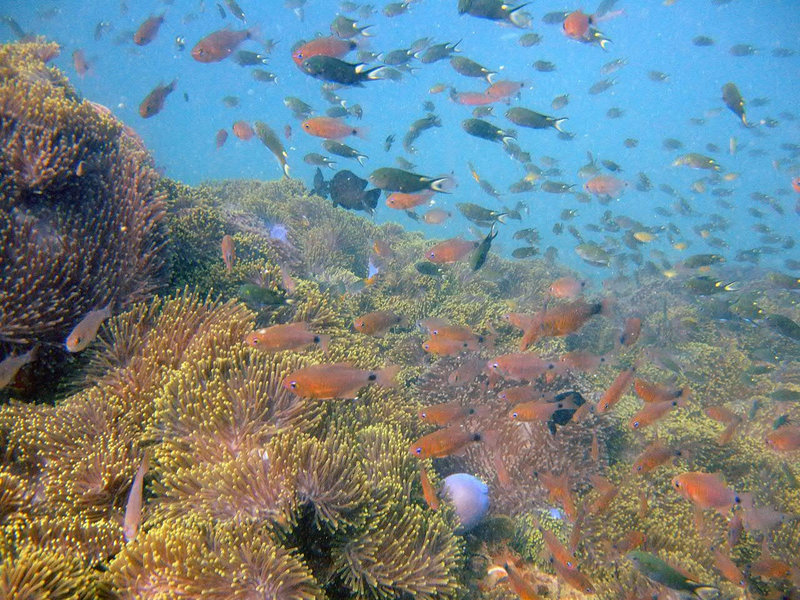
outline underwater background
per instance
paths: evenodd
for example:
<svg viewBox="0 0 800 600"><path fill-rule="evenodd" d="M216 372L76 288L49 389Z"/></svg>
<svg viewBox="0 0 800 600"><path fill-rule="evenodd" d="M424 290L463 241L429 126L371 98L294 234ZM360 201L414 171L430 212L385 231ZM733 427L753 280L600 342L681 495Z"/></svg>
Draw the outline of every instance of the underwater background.
<svg viewBox="0 0 800 600"><path fill-rule="evenodd" d="M800 536L800 253L795 246L800 203L800 143L795 100L800 93L799 4L737 0L608 1L580 8L543 0L514 6L491 0L393 2L379 5L318 0L0 3L0 598L799 598Z"/></svg>

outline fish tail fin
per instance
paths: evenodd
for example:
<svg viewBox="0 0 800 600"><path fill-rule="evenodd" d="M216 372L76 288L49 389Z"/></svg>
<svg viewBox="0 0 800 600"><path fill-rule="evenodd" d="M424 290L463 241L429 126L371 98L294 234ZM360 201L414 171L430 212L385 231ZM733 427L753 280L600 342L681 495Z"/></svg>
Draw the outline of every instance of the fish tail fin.
<svg viewBox="0 0 800 600"><path fill-rule="evenodd" d="M430 188L436 192L443 193L450 193L457 185L457 181L452 175L446 175L441 177L437 178L430 183Z"/></svg>
<svg viewBox="0 0 800 600"><path fill-rule="evenodd" d="M377 377L375 382L382 387L397 387L398 383L395 379L402 368L402 365L390 365L376 372Z"/></svg>
<svg viewBox="0 0 800 600"><path fill-rule="evenodd" d="M616 298L610 296L603 299L600 303L601 307L600 308L599 314L611 318L614 314L614 309L616 302Z"/></svg>
<svg viewBox="0 0 800 600"><path fill-rule="evenodd" d="M373 80L377 80L388 79L386 75L392 71L390 71L391 67L387 66L382 66L378 67L375 67L362 72L366 75L367 79Z"/></svg>
<svg viewBox="0 0 800 600"><path fill-rule="evenodd" d="M367 155L359 154L356 157L356 159L361 166L365 165L364 164L363 160L368 159L368 156Z"/></svg>
<svg viewBox="0 0 800 600"><path fill-rule="evenodd" d="M503 214L498 215L496 219L497 222L505 224L506 223L507 213L501 213Z"/></svg>
<svg viewBox="0 0 800 600"><path fill-rule="evenodd" d="M736 281L732 281L724 285L723 288L726 291L738 291L742 288L740 282Z"/></svg>
<svg viewBox="0 0 800 600"><path fill-rule="evenodd" d="M508 14L508 20L514 25L518 27L525 27L526 20L517 12L529 4L527 1L511 10Z"/></svg>
<svg viewBox="0 0 800 600"><path fill-rule="evenodd" d="M286 178L290 178L290 168L288 164L284 162L282 166L283 171Z"/></svg>
<svg viewBox="0 0 800 600"><path fill-rule="evenodd" d="M369 127L357 127L353 128L353 135L359 138L364 140L368 139Z"/></svg>
<svg viewBox="0 0 800 600"><path fill-rule="evenodd" d="M264 45L264 41L266 41L262 39L262 31L260 25L255 26L247 29L246 32L245 39L253 40L258 42L259 44Z"/></svg>
<svg viewBox="0 0 800 600"><path fill-rule="evenodd" d="M691 590L693 594L702 600L709 600L713 597L712 594L719 594L719 589L714 586L706 584L696 584Z"/></svg>
<svg viewBox="0 0 800 600"><path fill-rule="evenodd" d="M328 353L329 345L331 340L331 336L327 335L321 335L321 334L316 337L319 339L319 345L322 350L326 355Z"/></svg>
<svg viewBox="0 0 800 600"><path fill-rule="evenodd" d="M558 132L563 133L564 133L564 131L561 126L561 125L564 121L568 120L568 117L561 117L563 118L558 118L554 120L553 126ZM589 153L590 155L591 157L591 153ZM593 159L589 159L592 160L593 163Z"/></svg>
<svg viewBox="0 0 800 600"><path fill-rule="evenodd" d="M373 37L374 35L371 31L366 31L372 27L372 25L368 25L366 26L357 28L360 35L364 37Z"/></svg>

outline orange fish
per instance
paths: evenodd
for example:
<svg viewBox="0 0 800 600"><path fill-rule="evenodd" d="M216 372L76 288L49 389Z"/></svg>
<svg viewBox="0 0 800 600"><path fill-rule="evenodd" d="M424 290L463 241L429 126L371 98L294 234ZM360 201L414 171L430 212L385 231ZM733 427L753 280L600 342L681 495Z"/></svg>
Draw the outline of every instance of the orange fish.
<svg viewBox="0 0 800 600"><path fill-rule="evenodd" d="M436 425L443 426L449 425L454 421L463 419L479 413L474 407L462 405L458 400L434 405L431 405L421 409L418 414L421 419Z"/></svg>
<svg viewBox="0 0 800 600"><path fill-rule="evenodd" d="M714 559L714 565L725 578L733 584L744 588L747 584L746 580L742 572L732 560L730 557L722 552L717 548L711 548Z"/></svg>
<svg viewBox="0 0 800 600"><path fill-rule="evenodd" d="M389 195L386 200L386 206L393 209L400 210L410 210L418 206L429 203L434 193L432 190L426 190L418 193L410 193L394 192Z"/></svg>
<svg viewBox="0 0 800 600"><path fill-rule="evenodd" d="M452 216L451 212L439 208L435 208L427 211L423 214L422 218L425 223L433 225L437 225L442 223Z"/></svg>
<svg viewBox="0 0 800 600"><path fill-rule="evenodd" d="M590 456L593 462L597 463L599 461L600 453L600 448L599 443L596 432L593 432L591 444L590 449Z"/></svg>
<svg viewBox="0 0 800 600"><path fill-rule="evenodd" d="M483 336L475 334L467 328L462 326L446 324L438 324L429 329L430 334L444 339L469 342L472 346L476 346L484 341Z"/></svg>
<svg viewBox="0 0 800 600"><path fill-rule="evenodd" d="M569 569L577 568L577 561L573 554L567 549L553 532L539 526L538 529L549 552L553 559Z"/></svg>
<svg viewBox="0 0 800 600"><path fill-rule="evenodd" d="M200 40L194 47L191 52L191 56L197 61L203 63L219 62L227 58L237 49L240 44L246 40L251 39L255 36L257 30L251 29L237 31L226 28L212 33Z"/></svg>
<svg viewBox="0 0 800 600"><path fill-rule="evenodd" d="M562 27L564 34L571 39L578 40L587 40L590 26L593 22L592 15L588 15L579 10L577 10L567 15L563 22Z"/></svg>
<svg viewBox="0 0 800 600"><path fill-rule="evenodd" d="M533 584L526 579L516 568L509 563L505 563L504 567L508 577L508 583L514 593L522 600L541 600L541 596L536 592Z"/></svg>
<svg viewBox="0 0 800 600"><path fill-rule="evenodd" d="M608 301L589 303L582 300L575 301L543 311L541 318L534 322L530 328L524 332L519 349L524 350L543 337L556 337L568 335L577 331L590 319L597 314L609 315L610 305Z"/></svg>
<svg viewBox="0 0 800 600"><path fill-rule="evenodd" d="M530 328L537 320L541 318L541 313L532 314L530 313L507 313L501 317L513 326L524 331Z"/></svg>
<svg viewBox="0 0 800 600"><path fill-rule="evenodd" d="M375 311L362 315L354 320L354 328L361 333L378 337L384 335L393 326L405 324L405 318L391 311L386 310L382 311Z"/></svg>
<svg viewBox="0 0 800 600"><path fill-rule="evenodd" d="M634 429L641 429L654 423L664 417L674 408L680 405L679 400L665 400L663 401L646 403L629 421L629 425Z"/></svg>
<svg viewBox="0 0 800 600"><path fill-rule="evenodd" d="M668 388L655 383L651 383L637 377L634 381L634 388L637 395L647 403L656 403L683 398L689 393L687 388L678 389Z"/></svg>
<svg viewBox="0 0 800 600"><path fill-rule="evenodd" d="M628 532L617 542L612 547L621 554L624 554L641 546L646 541L647 537L643 532L637 530L633 530Z"/></svg>
<svg viewBox="0 0 800 600"><path fill-rule="evenodd" d="M576 515L576 509L571 492L571 486L567 474L557 475L545 472L537 472L538 479L547 490L552 501L561 503L565 513L570 520L574 522Z"/></svg>
<svg viewBox="0 0 800 600"><path fill-rule="evenodd" d="M561 356L560 361L567 368L573 371L577 371L586 372L593 371L603 364L607 363L607 357L584 351L572 351Z"/></svg>
<svg viewBox="0 0 800 600"><path fill-rule="evenodd" d="M149 118L159 113L163 108L167 96L174 91L178 80L176 79L166 86L158 84L145 98L140 105L139 110L140 117Z"/></svg>
<svg viewBox="0 0 800 600"><path fill-rule="evenodd" d="M487 89L485 93L488 96L497 100L501 100L518 94L524 86L524 82L518 82L507 80L501 80L491 84Z"/></svg>
<svg viewBox="0 0 800 600"><path fill-rule="evenodd" d="M796 177L792 179L791 184L795 192L800 193L800 177Z"/></svg>
<svg viewBox="0 0 800 600"><path fill-rule="evenodd" d="M302 122L302 127L305 132L313 136L328 139L338 140L353 135L363 138L365 134L363 129L354 127L350 125L338 118L323 116L309 118Z"/></svg>
<svg viewBox="0 0 800 600"><path fill-rule="evenodd" d="M576 569L570 569L555 560L551 564L558 575L569 585L574 589L585 594L595 594L596 592L592 583L587 576L583 574Z"/></svg>
<svg viewBox="0 0 800 600"><path fill-rule="evenodd" d="M543 359L532 353L512 353L499 356L487 362L487 366L490 372L495 372L509 379L523 379L531 381L548 372L554 372L558 370L558 365L554 362Z"/></svg>
<svg viewBox="0 0 800 600"><path fill-rule="evenodd" d="M557 410L576 408L572 402L543 402L535 400L515 405L507 414L510 419L522 422L541 421L546 421L550 419Z"/></svg>
<svg viewBox="0 0 800 600"><path fill-rule="evenodd" d="M65 344L67 350L71 353L79 352L85 349L95 338L99 329L103 322L111 316L111 306L110 304L103 308L89 311L77 325L73 329L67 337Z"/></svg>
<svg viewBox="0 0 800 600"><path fill-rule="evenodd" d="M631 346L636 343L640 335L642 323L641 319L637 317L631 317L626 320L624 327L619 339L622 346Z"/></svg>
<svg viewBox="0 0 800 600"><path fill-rule="evenodd" d="M596 196L616 198L630 185L627 181L621 180L609 175L597 175L584 184L584 190L589 193Z"/></svg>
<svg viewBox="0 0 800 600"><path fill-rule="evenodd" d="M215 137L215 144L217 149L221 148L225 143L228 137L228 132L224 129L219 129Z"/></svg>
<svg viewBox="0 0 800 600"><path fill-rule="evenodd" d="M244 141L250 140L254 137L255 133L251 125L245 121L241 120L235 122L232 127L234 134L238 138Z"/></svg>
<svg viewBox="0 0 800 600"><path fill-rule="evenodd" d="M740 419L738 415L726 407L720 405L708 407L704 410L705 414L714 420L715 420L724 424L728 424Z"/></svg>
<svg viewBox="0 0 800 600"><path fill-rule="evenodd" d="M420 463L420 473L421 485L423 493L423 497L430 508L435 511L439 508L440 502L435 490L422 463Z"/></svg>
<svg viewBox="0 0 800 600"><path fill-rule="evenodd" d="M134 477L127 499L123 523L123 536L126 542L130 542L134 540L137 534L141 522L143 498L143 479L147 472L149 465L149 452L146 451Z"/></svg>
<svg viewBox="0 0 800 600"><path fill-rule="evenodd" d="M507 388L498 393L498 398L513 404L518 404L535 400L540 401L547 401L553 394L543 392L536 386L529 384Z"/></svg>
<svg viewBox="0 0 800 600"><path fill-rule="evenodd" d="M221 246L222 257L228 273L232 272L232 269L236 258L235 253L235 247L234 242L231 236L226 234L222 237Z"/></svg>
<svg viewBox="0 0 800 600"><path fill-rule="evenodd" d="M373 251L380 257L384 258L392 256L393 252L390 245L386 241L378 239L373 240Z"/></svg>
<svg viewBox="0 0 800 600"><path fill-rule="evenodd" d="M164 20L164 14L156 16L151 16L141 24L133 36L134 43L140 46L146 45L153 41L157 35L160 27Z"/></svg>
<svg viewBox="0 0 800 600"><path fill-rule="evenodd" d="M656 440L649 445L645 449L638 457L634 463L632 469L632 473L649 473L673 458L682 456L681 450L673 450L664 445L660 440Z"/></svg>
<svg viewBox="0 0 800 600"><path fill-rule="evenodd" d="M439 458L448 456L459 453L470 443L481 441L481 434L467 431L457 426L452 426L447 428L438 430L430 434L423 436L411 444L410 449L411 454L423 458Z"/></svg>
<svg viewBox="0 0 800 600"><path fill-rule="evenodd" d="M484 361L479 358L472 358L467 360L454 370L448 376L448 384L452 386L459 386L464 385L473 381L478 377L483 370L484 366Z"/></svg>
<svg viewBox="0 0 800 600"><path fill-rule="evenodd" d="M440 336L432 336L422 343L422 347L426 352L442 356L453 356L471 350L477 350L477 345L467 341L450 339Z"/></svg>
<svg viewBox="0 0 800 600"><path fill-rule="evenodd" d="M480 92L459 92L452 91L450 97L455 103L466 106L482 106L495 103L503 99L500 97L493 96Z"/></svg>
<svg viewBox="0 0 800 600"><path fill-rule="evenodd" d="M596 475L591 475L590 479L594 488L599 494L592 503L587 507L587 514L592 515L600 515L604 513L619 491L618 487L603 477Z"/></svg>
<svg viewBox="0 0 800 600"><path fill-rule="evenodd" d="M307 42L301 44L292 51L292 59L299 68L304 61L313 56L327 56L337 58L342 58L351 51L357 48L357 44L351 40L346 40L331 36L319 37Z"/></svg>
<svg viewBox="0 0 800 600"><path fill-rule="evenodd" d="M0 362L0 390L9 385L15 378L18 372L22 367L36 359L37 349L35 345L33 348L22 354L18 355L9 355Z"/></svg>
<svg viewBox="0 0 800 600"><path fill-rule="evenodd" d="M626 391L632 380L635 373L635 366L620 372L611 385L606 391L597 406L597 413L604 413L615 405Z"/></svg>
<svg viewBox="0 0 800 600"><path fill-rule="evenodd" d="M308 399L333 399L338 398L355 399L360 389L372 383L385 387L392 387L396 385L395 378L400 369L400 366L389 366L378 371L357 369L347 364L319 364L299 369L290 374L283 382L284 388L292 391L300 397Z"/></svg>
<svg viewBox="0 0 800 600"><path fill-rule="evenodd" d="M766 437L766 442L768 446L777 451L785 452L794 451L800 449L800 426L784 425L777 429L769 432Z"/></svg>
<svg viewBox="0 0 800 600"><path fill-rule="evenodd" d="M308 325L304 321L277 325L260 329L250 333L245 337L245 343L250 346L266 352L275 352L302 348L313 345L317 345L326 351L330 340L330 336L317 334L308 330Z"/></svg>
<svg viewBox="0 0 800 600"><path fill-rule="evenodd" d="M478 246L478 242L465 240L459 237L449 239L433 246L426 252L425 257L430 261L436 264L440 264L456 262L464 259Z"/></svg>
<svg viewBox="0 0 800 600"><path fill-rule="evenodd" d="M92 68L86 57L83 49L78 49L73 52L72 57L73 61L73 65L77 74L82 78L93 69Z"/></svg>
<svg viewBox="0 0 800 600"><path fill-rule="evenodd" d="M686 472L671 479L673 488L681 495L703 509L713 508L723 514L740 502L740 499L732 489L728 488L718 474L699 472Z"/></svg>
<svg viewBox="0 0 800 600"><path fill-rule="evenodd" d="M566 276L568 277L562 277L552 282L548 289L549 295L555 298L566 299L575 299L582 293L586 285L586 281L580 281L572 277Z"/></svg>

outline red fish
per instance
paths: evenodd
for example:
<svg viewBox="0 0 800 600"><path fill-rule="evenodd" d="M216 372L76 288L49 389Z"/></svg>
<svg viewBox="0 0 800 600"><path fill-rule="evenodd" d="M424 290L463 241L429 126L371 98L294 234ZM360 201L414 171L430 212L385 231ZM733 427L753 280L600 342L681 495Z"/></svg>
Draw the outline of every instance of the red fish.
<svg viewBox="0 0 800 600"><path fill-rule="evenodd" d="M386 205L390 208L398 210L410 210L418 206L429 203L431 198L435 192L432 190L427 190L417 193L410 193L394 192L389 195L386 200Z"/></svg>
<svg viewBox="0 0 800 600"><path fill-rule="evenodd" d="M199 41L194 47L191 52L192 57L197 61L203 63L219 62L229 57L238 47L242 42L249 39L253 39L256 34L255 29L250 29L237 31L226 28L212 33Z"/></svg>
<svg viewBox="0 0 800 600"><path fill-rule="evenodd" d="M497 100L505 99L518 94L524 86L524 82L518 82L507 80L501 80L491 84L486 91L486 95Z"/></svg>
<svg viewBox="0 0 800 600"><path fill-rule="evenodd" d="M420 473L421 485L423 492L423 496L428 506L434 511L438 509L440 505L440 502L435 490L422 463L420 463Z"/></svg>
<svg viewBox="0 0 800 600"><path fill-rule="evenodd" d="M425 257L430 261L436 264L442 264L456 262L464 259L478 246L478 242L470 241L465 240L459 237L450 239L435 245L426 252Z"/></svg>
<svg viewBox="0 0 800 600"><path fill-rule="evenodd" d="M520 343L520 349L524 350L543 337L558 337L568 335L577 331L590 319L597 314L607 315L611 309L608 301L589 303L583 300L576 300L544 311L540 315L524 333Z"/></svg>
<svg viewBox="0 0 800 600"><path fill-rule="evenodd" d="M319 55L337 58L341 58L357 47L356 43L350 40L341 39L333 36L319 37L307 42L303 43L293 50L292 55L292 59L298 67L301 67L302 63L310 57Z"/></svg>
<svg viewBox="0 0 800 600"><path fill-rule="evenodd" d="M576 10L568 15L564 20L562 26L564 34L571 39L580 40L587 40L589 28L593 23L593 17L584 13L580 10Z"/></svg>
<svg viewBox="0 0 800 600"><path fill-rule="evenodd" d="M156 16L151 16L141 24L133 36L134 43L140 46L145 46L154 40L158 33L160 27L164 20L164 14Z"/></svg>
<svg viewBox="0 0 800 600"><path fill-rule="evenodd" d="M233 267L235 260L235 245L231 236L226 234L222 237L221 246L222 257L228 273L232 272Z"/></svg>
<svg viewBox="0 0 800 600"><path fill-rule="evenodd" d="M552 531L543 528L539 525L538 529L549 552L553 559L569 569L573 569L577 567L577 561L572 552L569 551Z"/></svg>
<svg viewBox="0 0 800 600"><path fill-rule="evenodd" d="M800 426L784 425L777 429L768 433L766 437L766 442L768 446L777 451L785 452L794 451L800 449Z"/></svg>
<svg viewBox="0 0 800 600"><path fill-rule="evenodd" d="M604 413L615 405L626 391L632 380L635 373L635 366L622 371L607 390L601 399L597 406L597 413Z"/></svg>
<svg viewBox="0 0 800 600"><path fill-rule="evenodd" d="M595 370L601 365L607 363L607 357L600 355L596 355L592 353L584 351L572 351L561 356L560 361L567 368L573 371L578 371L587 372Z"/></svg>
<svg viewBox="0 0 800 600"><path fill-rule="evenodd" d="M140 117L149 118L159 113L163 108L167 96L174 91L177 83L177 78L169 84L165 86L161 85L156 86L145 98L140 105L139 110Z"/></svg>
<svg viewBox="0 0 800 600"><path fill-rule="evenodd" d="M251 125L245 121L241 120L235 122L232 127L234 134L238 138L244 141L248 141L254 137L255 133Z"/></svg>
<svg viewBox="0 0 800 600"><path fill-rule="evenodd" d="M554 298L569 299L574 299L582 293L586 285L586 281L580 281L572 277L562 277L552 282L548 289L549 294Z"/></svg>
<svg viewBox="0 0 800 600"><path fill-rule="evenodd" d="M225 143L228 137L228 132L224 129L219 129L215 137L215 144L217 149L221 148Z"/></svg>
<svg viewBox="0 0 800 600"><path fill-rule="evenodd" d="M663 401L646 403L629 421L630 426L635 429L641 429L654 423L664 417L674 408L682 404L677 400L665 400Z"/></svg>
<svg viewBox="0 0 800 600"><path fill-rule="evenodd" d="M448 456L459 453L470 443L481 441L481 434L467 431L455 426L444 429L441 429L420 438L411 444L410 449L411 454L423 458L439 458Z"/></svg>
<svg viewBox="0 0 800 600"><path fill-rule="evenodd" d="M585 594L595 594L595 589L588 577L576 569L570 569L555 560L552 565L557 574L569 585L574 589Z"/></svg>
<svg viewBox="0 0 800 600"><path fill-rule="evenodd" d="M266 352L274 352L302 348L313 345L318 345L326 352L330 340L330 336L316 334L308 330L307 322L295 322L291 323L276 325L260 329L250 333L245 337L245 343L250 346Z"/></svg>
<svg viewBox="0 0 800 600"><path fill-rule="evenodd" d="M800 177L796 177L792 179L791 184L795 192L800 193Z"/></svg>
<svg viewBox="0 0 800 600"><path fill-rule="evenodd" d="M574 521L577 514L571 492L571 486L567 473L557 476L552 473L542 472L538 472L538 479L548 491L551 500L555 502L561 502L565 513L570 521Z"/></svg>
<svg viewBox="0 0 800 600"><path fill-rule="evenodd" d="M489 95L482 92L462 92L458 93L454 92L449 97L458 104L466 106L481 106L495 103L501 100L502 98Z"/></svg>
<svg viewBox="0 0 800 600"><path fill-rule="evenodd" d="M636 343L640 335L641 331L642 322L641 318L635 317L631 317L626 320L624 327L619 339L622 346L630 346Z"/></svg>
<svg viewBox="0 0 800 600"><path fill-rule="evenodd" d="M554 362L543 359L536 355L531 353L512 353L499 356L487 362L487 366L490 372L495 372L509 379L523 379L531 381L546 373L558 371L558 365Z"/></svg>
<svg viewBox="0 0 800 600"><path fill-rule="evenodd" d="M321 138L337 140L353 135L363 138L365 134L363 128L356 128L337 118L322 116L309 118L302 122L302 128L309 134Z"/></svg>
<svg viewBox="0 0 800 600"><path fill-rule="evenodd" d="M83 49L78 49L73 52L72 56L73 60L73 65L78 75L82 78L88 73L92 70L91 66L86 57Z"/></svg>
<svg viewBox="0 0 800 600"><path fill-rule="evenodd" d="M584 184L584 190L589 193L596 196L616 198L620 196L622 192L629 186L629 182L621 180L609 175L597 175Z"/></svg>
<svg viewBox="0 0 800 600"><path fill-rule="evenodd" d="M391 311L374 311L358 317L354 321L354 328L363 334L375 336L381 336L387 332L391 327L405 323L405 318Z"/></svg>
<svg viewBox="0 0 800 600"><path fill-rule="evenodd" d="M726 486L719 475L710 473L698 472L687 472L672 478L672 486L681 495L703 509L713 508L723 514L741 501L734 491Z"/></svg>
<svg viewBox="0 0 800 600"><path fill-rule="evenodd" d="M320 364L299 369L290 374L283 382L283 387L304 398L323 400L327 399L344 398L355 399L360 389L372 383L386 387L392 387L396 386L395 377L400 370L400 366L390 366L377 371L357 369L347 364Z"/></svg>

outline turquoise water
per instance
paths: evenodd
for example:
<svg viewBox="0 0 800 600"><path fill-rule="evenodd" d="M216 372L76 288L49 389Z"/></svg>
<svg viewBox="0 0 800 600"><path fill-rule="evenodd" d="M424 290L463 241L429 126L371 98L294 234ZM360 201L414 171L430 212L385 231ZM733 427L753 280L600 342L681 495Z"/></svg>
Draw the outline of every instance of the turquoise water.
<svg viewBox="0 0 800 600"><path fill-rule="evenodd" d="M502 227L494 249L507 253L519 245L510 236L517 228L536 227L542 236L540 251L554 245L565 263L603 278L611 271L585 266L573 252L577 240L566 231L557 237L551 231L565 208L578 210L571 222L585 239L603 243L606 234L585 230L586 224L597 223L604 212L632 217L657 232L671 223L681 232L673 239L689 243L687 251L674 250L664 234L639 250L646 260L655 249L672 264L693 253L715 251L734 259L739 251L768 246L757 258L768 268L785 268L784 260L800 256L787 240L797 229L797 196L789 183L798 175L796 101L800 88L797 34L800 12L797 2L682 1L666 6L661 2L615 3L625 13L598 25L611 42L606 50L566 38L560 24L546 25L541 19L547 13L574 9L558 2L538 1L527 7L531 25L527 30L458 14L455 2L414 1L407 13L389 19L378 4L367 18L344 12L369 28L370 37L357 37L360 49L378 54L407 46L423 36L439 42L458 42L459 52L510 79L527 83L514 104L568 119L563 127L575 137L563 141L554 130L519 130L519 144L542 170L554 163L563 173L551 179L582 186L577 170L587 162L587 153L616 162L623 170L615 175L632 184L621 198L603 206L595 199L585 204L571 194L555 195L535 190L511 195L507 187L525 175L524 165L509 158L500 144L469 137L459 125L472 111L449 100L447 92L432 96L427 90L440 81L463 91L483 91L485 82L457 74L446 60L426 65L412 59L413 72L399 81L370 81L363 87L336 90L348 107L359 103L364 118L348 120L368 129L367 139L344 140L370 157L363 167L351 160L338 159L338 168L348 168L362 177L404 155L423 174L454 173L460 184L451 196L436 195L435 204L455 214L445 225L429 226L387 208L381 198L375 218L380 222L394 220L435 237L472 236L454 203L473 202L494 208L526 203L525 220ZM59 41L63 51L56 61L85 97L105 105L140 134L166 175L192 184L218 178L278 178L281 168L259 140L240 141L229 131L234 120L263 120L281 135L288 124L294 132L286 143L292 175L311 185L314 169L301 160L307 152L323 152L319 139L305 134L282 101L287 96L300 97L322 115L329 105L320 95L320 82L300 72L289 56L297 41L328 33L339 4L312 0L296 11L282 4L240 1L249 27L258 27L260 39L277 42L265 69L277 75L277 83L254 82L250 70L229 59L208 65L193 61L189 50L204 36L222 27L244 28L225 6L223 19L215 2L0 2L0 12L13 17L23 29ZM692 183L709 173L671 165L677 156L694 151L712 156L734 180L707 186L704 194L691 190ZM426 114L421 105L431 100L444 126L425 131L415 143L417 154L403 154L401 141L410 124ZM179 81L160 114L145 120L138 115L139 103L157 84ZM751 128L745 128L721 101L721 86L734 81L745 98ZM141 48L132 43L132 33L150 15L164 13L165 20L153 42ZM590 85L603 78L602 65L623 58L628 64L610 76L617 84L598 96L587 93ZM654 207L670 208L677 199L658 188L669 185L693 210L692 216L654 214ZM729 248L711 247L698 231L718 216L730 224L725 231L713 231L706 237L725 241ZM484 194L470 175L468 162L502 194L499 201ZM92 67L83 79L76 76L71 53L82 48ZM508 106L496 103L492 121L502 128L515 127L503 115ZM641 171L652 181L653 189L645 194L633 188ZM542 36L540 44L522 48L519 37L532 31ZM215 150L214 135L223 127L231 133L225 147ZM753 56L733 56L730 49L740 43L756 48ZM550 108L553 97L569 93L570 103L560 111ZM783 213L750 197L754 192L770 195ZM531 65L536 61L552 61L557 70L540 73ZM765 242L751 227L765 224L775 236ZM698 47L691 41L700 34L714 39L714 46ZM666 137L681 141L683 149L667 150L661 146ZM224 96L238 96L241 105L231 109L221 103ZM247 40L239 49L262 52L260 43ZM397 139L390 153L383 150L384 139L392 133ZM651 81L651 70L668 74L666 81ZM622 118L607 118L610 107L623 110ZM636 149L623 146L626 137L640 141ZM2 26L3 40L14 39L11 29ZM737 153L729 154L730 138L737 140ZM764 213L759 219L747 211L752 207ZM185 50L176 47L177 37L185 38ZM773 55L782 48L791 56Z"/></svg>

